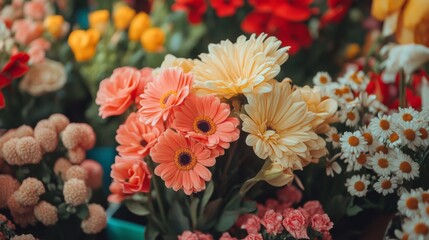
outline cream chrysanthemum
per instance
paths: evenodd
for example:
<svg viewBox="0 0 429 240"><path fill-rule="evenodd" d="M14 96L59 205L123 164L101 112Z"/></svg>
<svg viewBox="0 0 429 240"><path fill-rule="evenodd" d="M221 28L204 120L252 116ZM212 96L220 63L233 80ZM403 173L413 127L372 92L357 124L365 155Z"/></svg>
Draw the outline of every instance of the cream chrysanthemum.
<svg viewBox="0 0 429 240"><path fill-rule="evenodd" d="M272 91L272 86L267 82L277 76L280 71L280 65L284 63L288 58L287 52L289 47L280 48L282 42L274 37L267 37L267 34L262 34L257 37L253 35L248 39L244 36L240 36L235 44L228 40L222 41L218 44L210 44L208 53L199 55L201 60L194 60L195 66L191 71L195 76L194 87L198 94L216 94L221 97L230 98L238 94L259 93L264 93Z"/></svg>
<svg viewBox="0 0 429 240"><path fill-rule="evenodd" d="M311 124L315 117L315 114L308 111L306 103L299 99L300 91L292 92L291 86L289 82L284 81L280 83L274 82L272 87L273 91L268 94L251 94L247 96L248 102L244 107L247 115L241 114L240 116L243 121L243 131L250 133L246 139L247 145L252 146L257 156L263 159L269 158L274 162L280 163L286 168L302 169L303 165L310 161L311 157L310 149L305 142L318 141L318 136L313 132Z"/></svg>

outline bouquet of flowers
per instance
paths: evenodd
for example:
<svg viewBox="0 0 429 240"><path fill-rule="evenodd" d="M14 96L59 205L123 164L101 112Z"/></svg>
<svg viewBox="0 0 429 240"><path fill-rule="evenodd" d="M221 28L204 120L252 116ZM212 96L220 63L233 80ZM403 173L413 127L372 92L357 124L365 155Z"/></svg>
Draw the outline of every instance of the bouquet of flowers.
<svg viewBox="0 0 429 240"><path fill-rule="evenodd" d="M46 239L87 239L87 235L99 233L106 225L106 216L103 206L90 202L93 190L99 189L102 183L102 169L99 163L92 160L85 159L85 151L92 148L95 143L95 134L89 125L81 123L71 123L63 114L54 114L47 119L39 121L33 129L25 124L16 129L11 129L0 137L0 239L36 239L31 236L17 236L21 233L30 233L36 237Z"/></svg>
<svg viewBox="0 0 429 240"><path fill-rule="evenodd" d="M123 201L135 214L148 216L149 223L146 234L150 240L161 234L167 238L173 238L187 230L197 230L213 233L214 237L227 230L236 222L240 215L256 211L256 203L251 199L269 193L266 184L256 184L264 180L270 185L278 187L290 184L294 178L294 171L302 169L326 154L325 141L317 133L327 131L338 104L332 99L322 99L321 92L316 89L293 87L290 78L279 82L274 79L288 56L288 47L280 48L281 42L264 34L247 38L241 35L234 44L228 40L209 45L209 53L201 54L199 59L182 59L168 55L159 69L139 69L129 67L117 68L111 76L101 82L96 101L100 106L99 113L103 117L127 114L127 120L117 129L118 153L111 174L114 181L110 187L112 194L108 199L113 202Z"/></svg>

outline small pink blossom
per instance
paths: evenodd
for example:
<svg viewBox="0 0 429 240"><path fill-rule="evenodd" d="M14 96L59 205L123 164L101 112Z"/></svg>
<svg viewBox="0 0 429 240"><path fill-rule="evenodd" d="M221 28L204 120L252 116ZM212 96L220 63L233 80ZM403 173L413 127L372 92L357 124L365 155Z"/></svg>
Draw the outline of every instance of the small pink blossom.
<svg viewBox="0 0 429 240"><path fill-rule="evenodd" d="M265 214L268 209L264 206L266 205L264 205L257 203L257 216L260 218L262 218Z"/></svg>
<svg viewBox="0 0 429 240"><path fill-rule="evenodd" d="M276 209L279 204L279 202L277 200L273 199L267 199L265 203L266 208L269 209Z"/></svg>
<svg viewBox="0 0 429 240"><path fill-rule="evenodd" d="M260 234L250 234L243 239L244 240L263 240L262 235Z"/></svg>
<svg viewBox="0 0 429 240"><path fill-rule="evenodd" d="M265 214L261 221L261 223L266 229L267 233L271 234L276 235L282 232L283 231L282 222L282 218L283 218L281 214L276 212L273 210L268 210Z"/></svg>
<svg viewBox="0 0 429 240"><path fill-rule="evenodd" d="M322 237L323 240L332 240L332 238L331 234L327 231L326 232L322 232L323 236Z"/></svg>
<svg viewBox="0 0 429 240"><path fill-rule="evenodd" d="M12 30L15 34L14 37L16 41L24 45L27 45L33 41L41 36L43 32L43 25L39 22L34 22L28 19L22 19L14 21L12 28Z"/></svg>
<svg viewBox="0 0 429 240"><path fill-rule="evenodd" d="M281 203L288 203L291 205L298 203L302 200L302 193L299 189L292 185L284 187L277 192L277 197Z"/></svg>
<svg viewBox="0 0 429 240"><path fill-rule="evenodd" d="M190 231L185 231L180 235L178 236L178 240L198 240L198 238L197 234Z"/></svg>
<svg viewBox="0 0 429 240"><path fill-rule="evenodd" d="M227 232L226 232L224 233L223 233L221 237L220 236L219 240L238 240L237 238L233 237Z"/></svg>
<svg viewBox="0 0 429 240"><path fill-rule="evenodd" d="M252 214L246 214L242 216L241 215L239 222L241 222L240 227L242 229L246 229L246 230L248 234L255 233L255 234L259 232L261 227L260 220L256 215Z"/></svg>
<svg viewBox="0 0 429 240"><path fill-rule="evenodd" d="M319 201L315 200L313 201L309 201L304 204L303 208L312 216L316 214L323 214L324 212L323 208Z"/></svg>
<svg viewBox="0 0 429 240"><path fill-rule="evenodd" d="M283 225L288 232L295 238L299 239L303 238L305 239L309 239L308 235L307 234L307 226L308 224L306 218L305 210L303 209L299 209L295 210L289 211L283 220Z"/></svg>
<svg viewBox="0 0 429 240"><path fill-rule="evenodd" d="M34 20L43 20L44 18L47 14L49 10L48 6L48 2L45 0L31 0L33 1L25 2L24 7L24 12L25 16L30 18Z"/></svg>
<svg viewBox="0 0 429 240"><path fill-rule="evenodd" d="M313 229L320 232L329 231L333 226L333 224L327 214L316 214L312 216L311 221L311 225Z"/></svg>
<svg viewBox="0 0 429 240"><path fill-rule="evenodd" d="M42 38L38 38L30 43L28 53L30 57L30 61L32 64L36 63L40 63L44 61L46 53L46 51L50 49L51 45L48 41Z"/></svg>
<svg viewBox="0 0 429 240"><path fill-rule="evenodd" d="M204 234L198 231L194 232L197 234L198 240L213 240L213 237L209 234Z"/></svg>

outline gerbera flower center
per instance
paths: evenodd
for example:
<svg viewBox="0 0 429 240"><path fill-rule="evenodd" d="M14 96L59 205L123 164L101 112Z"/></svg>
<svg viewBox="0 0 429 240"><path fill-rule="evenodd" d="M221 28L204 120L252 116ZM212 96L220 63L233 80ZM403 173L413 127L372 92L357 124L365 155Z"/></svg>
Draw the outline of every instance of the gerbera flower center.
<svg viewBox="0 0 429 240"><path fill-rule="evenodd" d="M178 92L174 90L170 90L168 91L162 95L159 101L160 101L160 104L162 109L166 108L166 104L168 100L172 95L177 96Z"/></svg>
<svg viewBox="0 0 429 240"><path fill-rule="evenodd" d="M402 115L402 119L407 122L412 121L413 120L413 116L411 114L407 113L406 113Z"/></svg>
<svg viewBox="0 0 429 240"><path fill-rule="evenodd" d="M143 138L140 142L140 145L144 147L149 143L144 139Z"/></svg>
<svg viewBox="0 0 429 240"><path fill-rule="evenodd" d="M389 150L383 145L380 145L382 146L378 146L376 149L376 152L381 152L385 154L388 154Z"/></svg>
<svg viewBox="0 0 429 240"><path fill-rule="evenodd" d="M397 141L399 139L399 135L395 132L393 132L389 137L390 142L393 143Z"/></svg>
<svg viewBox="0 0 429 240"><path fill-rule="evenodd" d="M360 141L359 140L356 136L350 136L348 140L348 143L352 146L354 147L359 145Z"/></svg>
<svg viewBox="0 0 429 240"><path fill-rule="evenodd" d="M404 173L410 173L412 170L411 164L407 162L402 162L399 167L400 170Z"/></svg>
<svg viewBox="0 0 429 240"><path fill-rule="evenodd" d="M428 133L426 129L424 128L420 128L419 131L421 134L421 139L427 139L428 135Z"/></svg>
<svg viewBox="0 0 429 240"><path fill-rule="evenodd" d="M405 204L408 209L416 210L418 207L418 199L414 197L411 197L406 200L406 204Z"/></svg>
<svg viewBox="0 0 429 240"><path fill-rule="evenodd" d="M389 165L389 164L388 160L384 158L380 158L378 161L378 165L380 168L384 168L383 169L388 167Z"/></svg>
<svg viewBox="0 0 429 240"><path fill-rule="evenodd" d="M421 235L427 235L429 232L429 228L426 224L419 222L421 223L416 224L414 228L414 232Z"/></svg>
<svg viewBox="0 0 429 240"><path fill-rule="evenodd" d="M422 193L422 201L425 203L429 203L429 193L424 193L426 192Z"/></svg>
<svg viewBox="0 0 429 240"><path fill-rule="evenodd" d="M340 137L338 133L333 133L332 136L332 140L335 142L339 142L340 141Z"/></svg>
<svg viewBox="0 0 429 240"><path fill-rule="evenodd" d="M367 145L372 145L373 141L373 137L371 133L366 132L362 134L364 135L363 136L367 142Z"/></svg>
<svg viewBox="0 0 429 240"><path fill-rule="evenodd" d="M391 180L385 180L381 183L381 187L384 189L390 189L392 185L393 184L389 181Z"/></svg>
<svg viewBox="0 0 429 240"><path fill-rule="evenodd" d="M196 157L190 149L186 148L181 148L177 150L174 157L174 160L178 169L183 170L187 170L194 169L192 168L196 165L197 161Z"/></svg>
<svg viewBox="0 0 429 240"><path fill-rule="evenodd" d="M321 76L320 79L320 83L324 84L328 83L328 80L326 76Z"/></svg>
<svg viewBox="0 0 429 240"><path fill-rule="evenodd" d="M404 129L404 134L406 138L410 141L412 141L416 138L416 134L414 130L410 129L406 129L405 131Z"/></svg>
<svg viewBox="0 0 429 240"><path fill-rule="evenodd" d="M355 190L360 192L365 190L365 184L361 181L357 181L354 185Z"/></svg>
<svg viewBox="0 0 429 240"><path fill-rule="evenodd" d="M388 130L390 128L390 124L387 120L383 119L381 121L380 119L379 125L382 130Z"/></svg>
<svg viewBox="0 0 429 240"><path fill-rule="evenodd" d="M193 128L195 132L200 133L206 135L210 135L216 132L216 125L211 118L210 118L206 116L199 116L194 120L193 124Z"/></svg>
<svg viewBox="0 0 429 240"><path fill-rule="evenodd" d="M354 113L352 112L347 112L347 118L352 121L356 119L356 117Z"/></svg>
<svg viewBox="0 0 429 240"><path fill-rule="evenodd" d="M360 153L359 157L357 158L357 162L361 165L362 165L366 164L367 160L367 157L365 153Z"/></svg>

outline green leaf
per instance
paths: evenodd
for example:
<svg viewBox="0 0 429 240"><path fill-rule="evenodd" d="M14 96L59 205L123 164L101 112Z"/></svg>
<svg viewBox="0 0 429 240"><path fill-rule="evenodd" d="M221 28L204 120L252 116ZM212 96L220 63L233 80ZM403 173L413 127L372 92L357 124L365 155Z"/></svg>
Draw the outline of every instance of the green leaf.
<svg viewBox="0 0 429 240"><path fill-rule="evenodd" d="M124 201L125 204L128 209L133 213L139 216L145 216L150 214L150 210L146 206L139 202L130 200L132 201Z"/></svg>
<svg viewBox="0 0 429 240"><path fill-rule="evenodd" d="M58 214L61 219L68 219L70 215L70 214L71 213L67 212L67 204L65 203L60 203L62 204L58 205Z"/></svg>
<svg viewBox="0 0 429 240"><path fill-rule="evenodd" d="M87 218L89 215L89 210L87 205L85 204L83 204L77 207L76 208L76 216L81 219L83 220Z"/></svg>
<svg viewBox="0 0 429 240"><path fill-rule="evenodd" d="M198 198L194 198L191 203L190 208L190 214L191 218L192 226L195 227L197 223L198 209L198 205L200 201L200 199Z"/></svg>
<svg viewBox="0 0 429 240"><path fill-rule="evenodd" d="M349 205L346 210L346 214L349 216L354 216L356 215L363 210L360 206L356 205Z"/></svg>
<svg viewBox="0 0 429 240"><path fill-rule="evenodd" d="M148 225L145 229L145 235L144 239L149 240L155 240L158 236L160 233L156 226L154 225L152 221L149 221Z"/></svg>
<svg viewBox="0 0 429 240"><path fill-rule="evenodd" d="M203 216L201 217L199 222L197 228L203 230L208 230L212 228L216 222L220 207L222 206L223 200L224 199L220 198L209 202L203 212Z"/></svg>
<svg viewBox="0 0 429 240"><path fill-rule="evenodd" d="M257 205L255 201L245 201L242 203L242 207L240 209L240 213L242 214L247 213L254 212L256 211L256 207Z"/></svg>
<svg viewBox="0 0 429 240"><path fill-rule="evenodd" d="M214 191L214 185L212 181L210 181L207 186L206 190L205 190L201 199L199 210L199 213L202 214L204 209L211 197Z"/></svg>
<svg viewBox="0 0 429 240"><path fill-rule="evenodd" d="M183 231L191 229L191 227L189 223L189 220L185 215L183 211L183 206L176 201L177 202L173 202L170 210L168 213L168 219L172 229L174 233L179 234L181 234Z"/></svg>
<svg viewBox="0 0 429 240"><path fill-rule="evenodd" d="M220 217L215 229L220 232L224 232L231 228L239 217L239 211L233 210L225 210Z"/></svg>

